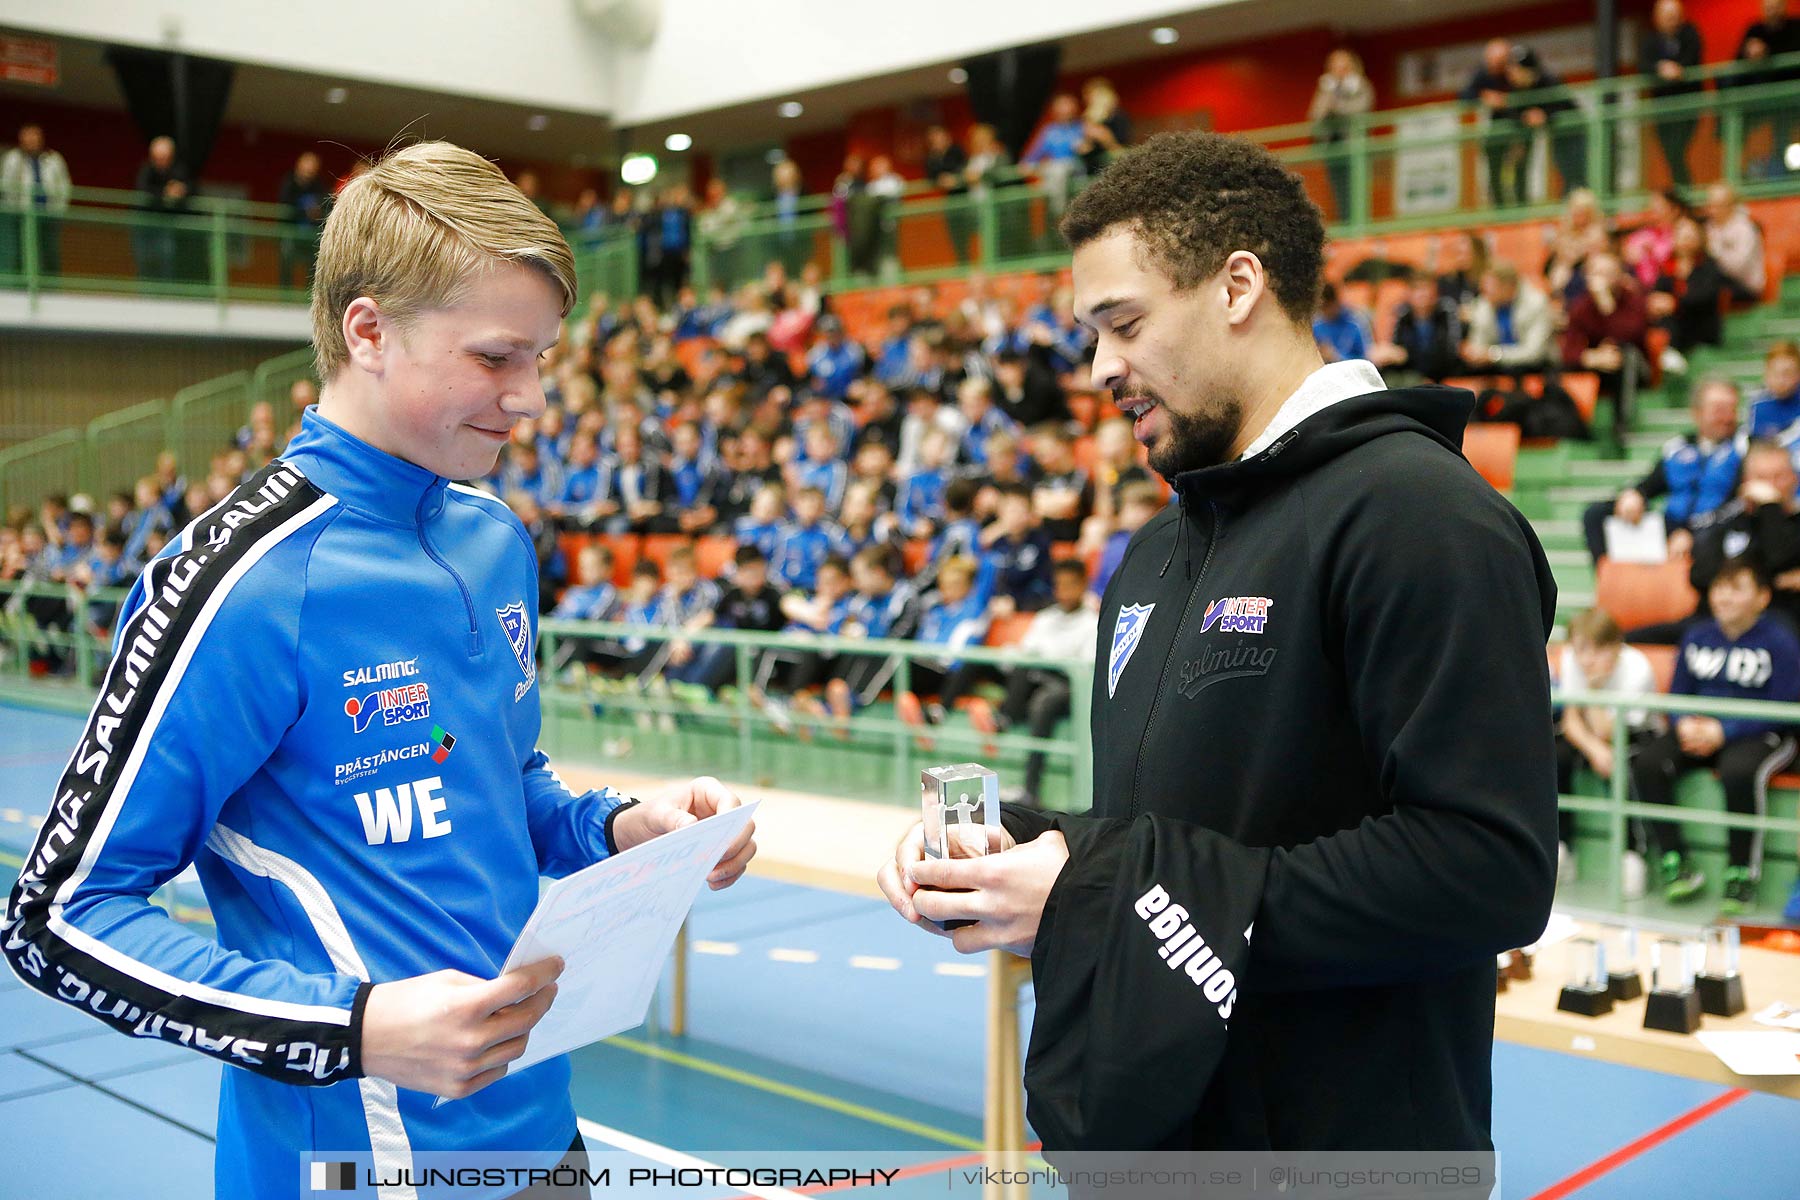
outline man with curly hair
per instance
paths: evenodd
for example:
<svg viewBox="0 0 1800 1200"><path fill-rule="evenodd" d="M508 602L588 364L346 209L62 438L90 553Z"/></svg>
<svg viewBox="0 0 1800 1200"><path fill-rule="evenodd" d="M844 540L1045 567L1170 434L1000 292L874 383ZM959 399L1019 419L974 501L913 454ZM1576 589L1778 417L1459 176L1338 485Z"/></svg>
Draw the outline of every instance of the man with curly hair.
<svg viewBox="0 0 1800 1200"><path fill-rule="evenodd" d="M898 912L974 952L997 947L1032 957L1037 1008L1025 1072L1029 1119L1048 1149L1489 1150L1495 954L1538 937L1549 912L1556 864L1555 767L1544 643L1553 619L1555 586L1529 524L1460 455L1470 393L1435 387L1389 390L1366 360L1323 363L1309 327L1322 284L1323 222L1296 178L1262 147L1218 135L1173 133L1123 155L1071 204L1060 228L1074 251L1075 315L1096 333L1093 386L1109 389L1178 499L1135 533L1103 597L1093 699L1093 812L1076 816L1008 808L1002 842L981 859L924 859L915 829L879 878Z"/></svg>

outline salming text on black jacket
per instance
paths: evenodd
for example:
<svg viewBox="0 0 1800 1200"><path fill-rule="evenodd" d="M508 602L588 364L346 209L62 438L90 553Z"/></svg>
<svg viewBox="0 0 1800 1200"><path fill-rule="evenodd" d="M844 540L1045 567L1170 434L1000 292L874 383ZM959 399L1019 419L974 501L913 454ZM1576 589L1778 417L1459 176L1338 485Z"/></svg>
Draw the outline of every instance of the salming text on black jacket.
<svg viewBox="0 0 1800 1200"><path fill-rule="evenodd" d="M1469 394L1431 387L1352 396L1322 407L1249 458L1179 476L1175 504L1136 534L1103 599L1092 718L1095 800L1091 816L1049 816L1008 809L1007 827L1023 841L1054 825L1065 833L1072 855L1049 897L1032 956L1038 1008L1026 1068L1029 1118L1049 1149L1488 1149L1496 952L1530 942L1543 930L1554 886L1555 784L1545 645L1556 595L1542 551L1525 521L1459 454Z"/></svg>

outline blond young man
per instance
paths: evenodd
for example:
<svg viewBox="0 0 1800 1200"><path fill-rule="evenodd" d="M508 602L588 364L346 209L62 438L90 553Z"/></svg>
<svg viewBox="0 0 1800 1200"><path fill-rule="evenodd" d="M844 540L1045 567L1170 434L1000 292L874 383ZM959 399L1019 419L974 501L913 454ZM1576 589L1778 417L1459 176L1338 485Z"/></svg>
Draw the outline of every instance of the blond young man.
<svg viewBox="0 0 1800 1200"><path fill-rule="evenodd" d="M541 1168L579 1146L566 1057L506 1075L554 997L557 960L497 971L537 900L539 875L558 876L739 802L715 780L700 779L640 805L609 789L572 794L537 748L536 560L528 537L503 503L454 481L488 474L513 424L544 410L536 363L576 299L572 256L555 227L489 162L450 144L409 146L376 164L345 187L322 234L312 304L322 396L285 452L194 522L147 567L121 613L114 664L5 914L4 953L25 982L127 1034L181 1043L224 1063L215 1172L218 1196L291 1196L302 1153L367 1151L382 1178L396 1178L420 1151L508 1151ZM190 863L196 864L218 926L217 944L174 922L148 898ZM755 849L746 834L710 876L715 888L735 881ZM405 1185L378 1189L384 1198L413 1197Z"/></svg>

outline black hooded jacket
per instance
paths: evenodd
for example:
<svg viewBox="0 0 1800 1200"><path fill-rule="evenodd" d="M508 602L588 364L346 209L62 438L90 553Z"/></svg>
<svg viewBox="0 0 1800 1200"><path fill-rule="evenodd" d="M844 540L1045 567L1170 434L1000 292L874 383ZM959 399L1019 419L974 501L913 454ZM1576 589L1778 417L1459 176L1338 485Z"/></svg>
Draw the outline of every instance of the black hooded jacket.
<svg viewBox="0 0 1800 1200"><path fill-rule="evenodd" d="M1048 899L1032 957L1037 1008L1025 1073L1029 1118L1048 1149L1488 1149L1496 953L1534 940L1546 923L1554 886L1556 786L1545 645L1556 593L1542 550L1526 521L1467 464L1458 449L1472 398L1464 391L1427 387L1350 397L1315 413L1254 457L1179 476L1179 501L1136 533L1103 598L1092 717L1094 812L1067 817L1008 809L1007 826L1022 841L1059 827L1072 854Z"/></svg>

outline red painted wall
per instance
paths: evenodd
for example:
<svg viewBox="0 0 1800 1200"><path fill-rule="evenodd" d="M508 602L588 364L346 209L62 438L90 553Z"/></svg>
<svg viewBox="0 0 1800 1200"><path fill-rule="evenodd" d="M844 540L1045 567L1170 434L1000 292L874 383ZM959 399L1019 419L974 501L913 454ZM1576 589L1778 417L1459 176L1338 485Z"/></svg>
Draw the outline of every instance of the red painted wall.
<svg viewBox="0 0 1800 1200"><path fill-rule="evenodd" d="M11 144L19 125L35 121L44 127L47 144L64 155L76 186L130 189L146 154L145 143L131 117L122 109L103 109L7 96L0 98L0 144ZM310 149L319 154L326 174L340 178L359 156L378 156L385 146L314 137L304 134L229 124L222 127L203 173L203 183L243 185L250 200L273 202L278 199L280 182L302 152ZM554 199L571 202L583 187L605 187L605 173L504 157L498 162L510 177L527 168L537 171L545 193Z"/></svg>
<svg viewBox="0 0 1800 1200"><path fill-rule="evenodd" d="M1341 40L1323 27L1178 55L1115 64L1100 71L1066 75L1063 84L1073 90L1090 74L1105 74L1118 89L1126 110L1147 124L1204 112L1216 130L1234 131L1302 121L1326 53ZM788 139L786 151L799 164L808 191L828 190L848 152L891 155L902 175L922 176L925 126L940 119L959 137L973 120L965 94L953 92L903 106L883 106L850 113L843 127ZM144 154L142 140L125 112L9 98L0 99L0 142L25 119L43 122L51 144L64 153L79 184L129 188ZM1419 49L1566 26L1591 14L1591 6L1545 3L1483 16L1424 24L1343 41L1361 54L1382 108L1427 99L1398 100L1393 91L1399 57ZM330 173L341 174L357 154L378 154L381 146L320 143L307 135L228 125L221 132L205 178L246 185L253 200L275 200L280 179L303 149L317 149ZM1707 62L1732 59L1744 28L1758 16L1758 0L1688 0L1688 15L1701 30ZM509 158L500 161L510 175L528 166L537 170L551 199L568 203L585 186L608 187L603 173ZM1619 0L1620 17L1647 21L1651 0ZM703 185L710 163L696 155L696 183Z"/></svg>
<svg viewBox="0 0 1800 1200"><path fill-rule="evenodd" d="M1214 130L1232 132L1303 121L1326 55L1336 44L1350 45L1363 59L1381 108L1422 103L1447 96L1402 98L1395 95L1398 64L1403 55L1427 48L1566 27L1591 17L1591 4L1543 3L1496 13L1429 23L1352 38L1341 38L1322 27L1177 55L1114 64L1098 71L1064 75L1063 86L1073 90L1092 74L1105 74L1119 91L1124 108L1147 125L1205 111ZM966 96L954 93L899 108L892 106L853 113L844 128L789 140L788 153L800 165L810 191L828 188L847 152L892 153L903 175L922 176L924 126L942 119L959 137L972 120ZM1701 32L1706 62L1733 59L1744 29L1759 17L1759 0L1688 0L1687 14ZM1653 0L1619 0L1619 16L1646 26Z"/></svg>

